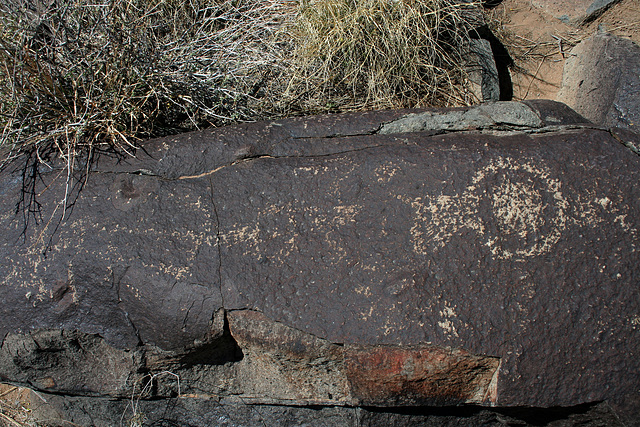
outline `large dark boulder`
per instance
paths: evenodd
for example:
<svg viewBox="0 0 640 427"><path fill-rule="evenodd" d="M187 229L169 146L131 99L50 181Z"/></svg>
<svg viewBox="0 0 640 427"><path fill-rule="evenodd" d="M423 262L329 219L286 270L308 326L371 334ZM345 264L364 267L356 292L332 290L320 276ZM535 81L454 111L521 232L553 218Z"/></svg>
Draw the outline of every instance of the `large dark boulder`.
<svg viewBox="0 0 640 427"><path fill-rule="evenodd" d="M598 128L560 103L540 102L496 103L468 109L373 112L245 124L150 141L134 160L102 157L92 164L82 190L75 194L62 167L41 173L35 187L36 213L14 208L23 195L25 177L18 162L0 175L2 312L0 318L0 381L26 385L52 397L50 403L79 424L90 406L99 425L138 415L125 406L133 401L152 421L184 412L197 425L208 425L211 414L239 414L232 424L262 425L245 405L261 408L266 419L277 418L282 404L291 407L290 421L320 424L323 417L352 417L349 407L366 408L371 425L441 422L448 416L480 421L515 416L536 423L535 417L554 421L549 408L564 407L558 416L565 420L584 415L595 424L623 418L633 425L640 408L640 267L638 260L640 217L640 157L632 150L640 141L633 132ZM360 411L351 424L363 424Z"/></svg>

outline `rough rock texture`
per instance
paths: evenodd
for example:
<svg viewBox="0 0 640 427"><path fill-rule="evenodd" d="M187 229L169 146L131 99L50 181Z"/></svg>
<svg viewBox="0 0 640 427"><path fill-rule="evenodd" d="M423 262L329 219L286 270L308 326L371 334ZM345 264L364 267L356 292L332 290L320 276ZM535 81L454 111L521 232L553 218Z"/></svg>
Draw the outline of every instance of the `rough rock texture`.
<svg viewBox="0 0 640 427"><path fill-rule="evenodd" d="M201 418L192 425L207 425L204 413L217 405L250 417L264 409L266 419L289 405L296 423L312 413L346 418L345 425L381 425L419 420L429 406L470 405L529 408L524 417L565 406L564 420L589 412L597 422L621 415L632 425L640 408L640 318L638 240L640 221L640 158L633 150L640 142L633 132L599 129L560 103L542 102L497 103L469 109L359 113L239 125L150 141L136 159L101 158L93 166L84 188L64 210L66 175L57 168L42 175L38 184L39 222L28 224L13 208L21 196L23 178L19 166L0 175L1 214L0 273L2 289L0 380L63 396L55 410L79 421L82 405L95 405L106 425L121 417L128 402L137 401L157 419L168 404L181 413ZM502 417L500 412L461 408L451 416ZM378 407L365 413L379 421L364 422L351 407ZM227 423L261 425L254 418ZM406 414L398 406L422 408Z"/></svg>
<svg viewBox="0 0 640 427"><path fill-rule="evenodd" d="M637 132L640 128L640 53L640 47L631 41L608 34L597 34L574 47L565 62L562 87L556 99L565 103L595 123L605 126L627 128Z"/></svg>
<svg viewBox="0 0 640 427"><path fill-rule="evenodd" d="M510 69L514 64L509 52L502 42L494 35L489 25L485 21L482 25L478 25L470 32L469 49L465 56L466 64L471 91L477 99L485 102L502 101L511 101L513 97L513 87Z"/></svg>
<svg viewBox="0 0 640 427"><path fill-rule="evenodd" d="M470 47L468 56L469 60L469 64L467 67L469 74L469 78L472 84L472 90L478 99L487 102L500 100L500 86L499 77L494 55L489 41L484 39L479 38L470 40Z"/></svg>
<svg viewBox="0 0 640 427"><path fill-rule="evenodd" d="M541 8L551 15L567 23L580 24L594 20L612 6L621 0L530 0L534 6Z"/></svg>

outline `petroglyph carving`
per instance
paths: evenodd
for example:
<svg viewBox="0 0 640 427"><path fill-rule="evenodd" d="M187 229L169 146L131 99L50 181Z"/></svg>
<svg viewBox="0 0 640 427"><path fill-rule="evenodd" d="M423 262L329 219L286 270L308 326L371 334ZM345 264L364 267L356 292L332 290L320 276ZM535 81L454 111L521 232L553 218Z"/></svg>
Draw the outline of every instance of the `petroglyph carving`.
<svg viewBox="0 0 640 427"><path fill-rule="evenodd" d="M498 259L521 259L546 253L559 239L566 226L566 211L568 203L562 193L560 181L551 177L548 170L528 162L518 162L511 158L499 158L478 171L462 195L440 195L434 198L422 197L404 201L411 204L415 211L415 224L411 231L415 252L424 255L447 244L453 235L461 232L465 228L477 232L491 250L492 255ZM478 209L482 204L488 204L489 209ZM484 217L478 212L491 212L489 216Z"/></svg>
<svg viewBox="0 0 640 427"><path fill-rule="evenodd" d="M569 203L563 195L560 181L552 177L545 167L507 157L499 157L477 171L462 194L445 194L411 197L405 194L395 195L393 190L387 195L389 202L409 207L414 216L414 224L408 232L416 255L424 256L447 245L453 236L470 230L475 232L496 259L522 259L547 253L559 239L566 226L566 212ZM345 228L358 221L358 214L367 208L366 197L357 204L339 203L329 209L315 206L307 201L292 201L282 205L269 205L261 209L256 222L252 224L238 224L221 236L223 243L229 246L241 243L249 248L245 255L259 256L271 241L277 240L285 243L277 254L271 253L270 258L280 264L306 240L324 241L328 256L337 262L346 256ZM384 187L403 169L417 167L409 164L398 165L388 160L373 171L375 181ZM294 172L297 177L304 174L313 180L337 172L327 167L316 168L297 168ZM370 224L380 240L387 238L384 224ZM300 226L305 230L303 238L300 233ZM355 172L351 167L347 176ZM345 179L344 174L335 180Z"/></svg>
<svg viewBox="0 0 640 427"><path fill-rule="evenodd" d="M278 253L270 253L269 258L278 265L282 264L292 252L296 250L308 240L316 240L323 241L327 250L325 255L337 262L345 257L346 253L342 242L343 238L340 234L340 229L354 222L358 212L362 209L362 205L337 205L326 211L322 211L318 206L307 206L303 203L291 202L281 206L271 205L259 214L257 222L251 225L242 224L221 235L221 240L224 245L230 246L240 244L246 245L248 249L244 255L259 256L267 252L263 249L275 240L282 244ZM263 223L276 224L268 229L261 227ZM304 233L299 232L303 220ZM272 220L276 216L281 216L280 220Z"/></svg>

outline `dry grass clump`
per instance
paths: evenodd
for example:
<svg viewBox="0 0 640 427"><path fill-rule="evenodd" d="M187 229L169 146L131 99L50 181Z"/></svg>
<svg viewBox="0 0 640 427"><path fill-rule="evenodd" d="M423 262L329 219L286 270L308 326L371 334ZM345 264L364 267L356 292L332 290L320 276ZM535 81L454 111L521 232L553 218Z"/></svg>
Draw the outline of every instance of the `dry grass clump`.
<svg viewBox="0 0 640 427"><path fill-rule="evenodd" d="M12 149L10 157L28 150L44 163L53 155L68 158L78 152L107 146L130 154L140 139L231 122L313 112L460 104L467 100L463 54L476 3L447 0L273 0L60 0L5 0L0 7L1 122L3 129L1 144Z"/></svg>
<svg viewBox="0 0 640 427"><path fill-rule="evenodd" d="M469 102L469 91L467 86L464 55L468 44L469 31L475 26L480 3L445 0L302 0L297 18L289 31L298 44L292 59L292 75L285 93L286 99L301 111L318 112L333 110L339 111L369 109L460 105Z"/></svg>
<svg viewBox="0 0 640 427"><path fill-rule="evenodd" d="M290 14L290 2L263 1L171 0L71 0L56 2L45 0L5 0L0 10L0 62L3 78L0 94L3 132L1 143L13 149L9 157L25 152L35 155L43 164L56 155L69 160L81 151L110 147L131 154L139 139L240 120L251 120L261 116L263 112L252 110L249 100L258 93L260 78L278 65L268 63L273 35L284 16Z"/></svg>

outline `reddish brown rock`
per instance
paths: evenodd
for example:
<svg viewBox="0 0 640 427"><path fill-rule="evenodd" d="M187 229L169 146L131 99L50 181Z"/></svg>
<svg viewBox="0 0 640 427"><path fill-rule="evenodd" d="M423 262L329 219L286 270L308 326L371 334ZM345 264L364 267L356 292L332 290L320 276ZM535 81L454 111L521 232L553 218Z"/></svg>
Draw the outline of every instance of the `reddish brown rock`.
<svg viewBox="0 0 640 427"><path fill-rule="evenodd" d="M370 406L403 406L412 405L439 406L454 405L462 403L491 404L496 402L496 390L492 380L497 380L500 358L484 357L471 355L464 351L447 349L432 346L414 347L381 346L375 347L356 347L348 346L346 352L346 368L350 386L358 404Z"/></svg>
<svg viewBox="0 0 640 427"><path fill-rule="evenodd" d="M228 313L231 334L243 352L243 358L236 363L233 373L226 374L230 382L243 383L234 393L245 401L260 402L283 402L317 404L381 406L385 407L458 405L463 403L492 404L495 400L495 380L498 374L499 358L478 356L459 350L448 349L430 345L404 346L380 346L338 345L273 321L258 312L243 310Z"/></svg>

